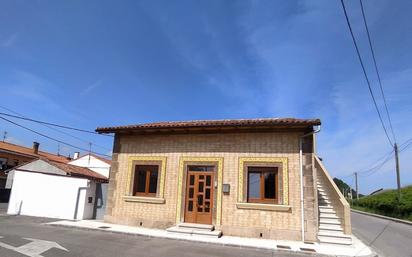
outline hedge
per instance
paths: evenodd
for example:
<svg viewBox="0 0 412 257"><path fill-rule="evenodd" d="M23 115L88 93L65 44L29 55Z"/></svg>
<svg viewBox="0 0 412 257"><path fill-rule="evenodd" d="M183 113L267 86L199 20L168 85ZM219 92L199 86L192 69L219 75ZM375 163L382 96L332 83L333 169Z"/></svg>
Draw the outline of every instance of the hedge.
<svg viewBox="0 0 412 257"><path fill-rule="evenodd" d="M403 219L412 220L412 186L408 186L401 189L401 200L402 201L398 202L397 197L397 190L393 190L377 194L376 195L366 196L352 202L353 208L361 207L360 209L387 216Z"/></svg>

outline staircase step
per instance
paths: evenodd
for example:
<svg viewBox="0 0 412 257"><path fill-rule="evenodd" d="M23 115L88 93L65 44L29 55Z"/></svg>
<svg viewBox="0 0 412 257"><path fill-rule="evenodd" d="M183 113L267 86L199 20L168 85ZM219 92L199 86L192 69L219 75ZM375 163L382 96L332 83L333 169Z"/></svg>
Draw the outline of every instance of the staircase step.
<svg viewBox="0 0 412 257"><path fill-rule="evenodd" d="M328 195L324 192L318 192L318 196L323 197L328 197Z"/></svg>
<svg viewBox="0 0 412 257"><path fill-rule="evenodd" d="M212 225L207 224L189 223L180 223L176 226L179 227L183 228L198 229L212 231L214 230L214 226Z"/></svg>
<svg viewBox="0 0 412 257"><path fill-rule="evenodd" d="M318 238L320 243L327 244L347 245L351 245L352 243L352 239L342 238L327 237L319 236Z"/></svg>
<svg viewBox="0 0 412 257"><path fill-rule="evenodd" d="M336 215L336 211L335 211L332 209L319 209L319 213L320 215L325 214L331 214Z"/></svg>
<svg viewBox="0 0 412 257"><path fill-rule="evenodd" d="M343 233L343 229L340 225L334 224L320 224L319 227L319 231L342 231Z"/></svg>
<svg viewBox="0 0 412 257"><path fill-rule="evenodd" d="M320 213L319 217L322 218L335 219L339 219L339 217L334 213L326 213L320 212Z"/></svg>
<svg viewBox="0 0 412 257"><path fill-rule="evenodd" d="M319 209L323 210L327 210L328 209L333 210L333 206L329 205L325 206L319 206Z"/></svg>
<svg viewBox="0 0 412 257"><path fill-rule="evenodd" d="M331 201L328 199L324 199L320 198L322 199L318 199L319 203L324 203L331 204Z"/></svg>
<svg viewBox="0 0 412 257"><path fill-rule="evenodd" d="M320 224L330 224L341 225L340 219L324 218L320 218L319 221Z"/></svg>
<svg viewBox="0 0 412 257"><path fill-rule="evenodd" d="M319 230L318 236L329 237L344 238L351 239L351 236L349 235L344 234L342 231L333 231L321 230L320 232Z"/></svg>
<svg viewBox="0 0 412 257"><path fill-rule="evenodd" d="M210 237L214 238L218 238L222 236L222 232L221 231L213 230L213 231L202 229L194 229L181 227L175 226L173 227L167 228L166 230L171 233L178 233L184 235L197 236Z"/></svg>

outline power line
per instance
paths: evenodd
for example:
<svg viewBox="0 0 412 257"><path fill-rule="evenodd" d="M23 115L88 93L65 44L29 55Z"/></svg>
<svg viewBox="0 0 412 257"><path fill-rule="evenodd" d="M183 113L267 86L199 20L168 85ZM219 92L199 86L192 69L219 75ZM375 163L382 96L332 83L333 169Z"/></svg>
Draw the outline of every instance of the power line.
<svg viewBox="0 0 412 257"><path fill-rule="evenodd" d="M33 122L37 123L42 124L53 126L65 129L73 130L81 132L93 134L97 135L113 137L112 135L102 134L100 134L94 131L92 131L76 128L63 125L61 125L53 123L37 120L20 116L10 114L6 113L0 112L0 115L2 115L19 119Z"/></svg>
<svg viewBox="0 0 412 257"><path fill-rule="evenodd" d="M412 146L412 141L411 141L407 144L401 149L400 150L399 152L401 152L405 150L411 146Z"/></svg>
<svg viewBox="0 0 412 257"><path fill-rule="evenodd" d="M379 117L380 121L390 145L393 146L393 144L389 136L386 128L384 123L375 98L371 87L369 79L367 75L366 71L358 46L354 35L352 29L348 16L344 2L344 0L341 0L341 2L344 13L347 23L350 32L356 51L358 58L362 68L363 74L366 80L370 95L371 95L375 108Z"/></svg>
<svg viewBox="0 0 412 257"><path fill-rule="evenodd" d="M55 128L49 125L41 123L38 123L50 129L65 135L73 138L82 142L89 144L91 142L73 135L61 130ZM22 114L12 110L9 108L2 106L0 106L0 108L4 109L10 112L20 116L23 118L28 118L26 116ZM97 144L93 143L94 146L105 150L110 150L108 151L112 150L108 148ZM7 114L8 117L11 114Z"/></svg>
<svg viewBox="0 0 412 257"><path fill-rule="evenodd" d="M381 163L367 171L365 171L361 174L363 174L362 177L368 177L372 175L381 169L386 163L392 159L393 155L393 150L390 155L385 159Z"/></svg>
<svg viewBox="0 0 412 257"><path fill-rule="evenodd" d="M1 119L17 126L27 130L44 137L54 141L68 146L73 148L81 150L89 153L89 149L79 147L74 145L54 138L29 128L17 123L6 118L0 116L0 120ZM92 153L103 156L110 157L111 157L110 155L102 154L103 153L94 152L90 151Z"/></svg>
<svg viewBox="0 0 412 257"><path fill-rule="evenodd" d="M403 145L407 144L412 141L412 138L409 139L405 141L405 142L398 146L400 147L405 146Z"/></svg>
<svg viewBox="0 0 412 257"><path fill-rule="evenodd" d="M363 5L362 0L359 0L360 2L361 9L364 23L367 34L370 49L372 54L374 65L378 80L385 108L389 123L391 131L394 141L395 142L397 141L396 138L393 128L391 118L388 109L385 95L383 89L382 83L375 55L371 39L369 29L367 23Z"/></svg>
<svg viewBox="0 0 412 257"><path fill-rule="evenodd" d="M381 160L384 159L388 158L388 157L393 155L391 154L395 151L393 150L392 150L376 160L370 167L372 167L361 171L357 172L361 174L372 170L376 167L379 166ZM350 174L345 175L342 177L341 177L342 179L346 178L351 177L355 174L354 173L350 173Z"/></svg>

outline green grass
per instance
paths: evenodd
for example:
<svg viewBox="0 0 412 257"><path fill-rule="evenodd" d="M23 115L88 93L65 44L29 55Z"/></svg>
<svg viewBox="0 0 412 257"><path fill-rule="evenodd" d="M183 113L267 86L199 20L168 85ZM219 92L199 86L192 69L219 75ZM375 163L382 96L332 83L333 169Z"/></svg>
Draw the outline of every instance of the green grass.
<svg viewBox="0 0 412 257"><path fill-rule="evenodd" d="M402 201L398 202L397 197L397 191L393 190L370 196L366 196L352 202L352 208L358 210L365 211L378 214L396 218L408 220L412 221L412 186L408 186L401 189L401 200Z"/></svg>

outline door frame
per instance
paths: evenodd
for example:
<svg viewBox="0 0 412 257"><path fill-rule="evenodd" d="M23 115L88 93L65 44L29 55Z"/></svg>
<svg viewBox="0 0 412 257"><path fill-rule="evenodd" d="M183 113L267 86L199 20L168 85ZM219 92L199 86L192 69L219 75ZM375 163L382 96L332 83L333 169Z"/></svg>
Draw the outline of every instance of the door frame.
<svg viewBox="0 0 412 257"><path fill-rule="evenodd" d="M192 223L207 224L213 224L213 217L215 213L215 184L216 165L187 165L186 172L186 178L190 178L190 176L194 175L194 181L193 188L194 190L192 200L192 212L187 212L189 199L188 195L189 189L190 179L186 179L183 216L184 222ZM197 198L199 194L200 183L204 182L203 183L203 191L208 190L205 188L210 187L210 196L209 201L210 203L209 212L198 212ZM211 171L195 171L187 168L191 166L204 167L211 167L214 169ZM211 176L210 186L207 186L207 182L206 176ZM202 191L200 194L203 195L203 204L207 200L205 195ZM200 176L204 176L203 181L199 182ZM207 221L201 222L200 219L205 219L207 216ZM189 220L193 218L195 220Z"/></svg>
<svg viewBox="0 0 412 257"><path fill-rule="evenodd" d="M214 175L215 184L214 185L214 209L212 215L212 224L216 226L221 226L222 200L223 174L223 157L180 157L179 163L178 178L178 188L176 212L176 224L184 222L184 215L186 187L187 169L187 165L211 166L211 165L215 166Z"/></svg>

